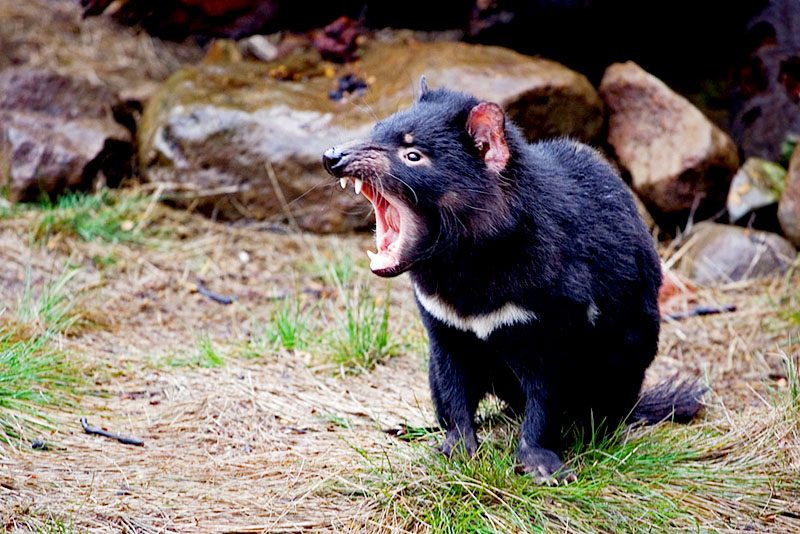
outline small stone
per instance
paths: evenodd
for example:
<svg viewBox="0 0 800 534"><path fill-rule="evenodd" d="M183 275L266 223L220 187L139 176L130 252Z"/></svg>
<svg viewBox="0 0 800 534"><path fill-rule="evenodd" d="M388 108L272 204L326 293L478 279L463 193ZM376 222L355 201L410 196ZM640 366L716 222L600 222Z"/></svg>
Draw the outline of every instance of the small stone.
<svg viewBox="0 0 800 534"><path fill-rule="evenodd" d="M796 252L792 244L777 234L708 222L702 222L695 225L685 238L687 249L675 268L677 272L702 285L715 285L744 280L751 280L785 274L795 260Z"/></svg>
<svg viewBox="0 0 800 534"><path fill-rule="evenodd" d="M726 206L731 222L743 224L754 227L774 230L777 229L777 205L783 191L786 174L786 170L778 164L756 158L749 158L734 176L728 194Z"/></svg>
<svg viewBox="0 0 800 534"><path fill-rule="evenodd" d="M244 57L251 56L261 61L270 62L276 60L278 56L278 48L270 42L268 38L263 35L253 35L239 41L239 48Z"/></svg>

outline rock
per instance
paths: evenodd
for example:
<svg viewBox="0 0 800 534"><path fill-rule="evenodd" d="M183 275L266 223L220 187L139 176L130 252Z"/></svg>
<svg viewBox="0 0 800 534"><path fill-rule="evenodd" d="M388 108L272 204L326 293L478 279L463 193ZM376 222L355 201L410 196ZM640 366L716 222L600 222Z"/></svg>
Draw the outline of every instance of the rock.
<svg viewBox="0 0 800 534"><path fill-rule="evenodd" d="M786 174L786 170L778 164L757 158L749 158L734 176L728 194L726 205L730 221L761 229L777 230L777 205L783 191Z"/></svg>
<svg viewBox="0 0 800 534"><path fill-rule="evenodd" d="M357 59L357 43L359 36L359 28L357 22L345 16L341 16L321 30L314 33L314 45L320 52L323 58L330 61L341 62L348 62Z"/></svg>
<svg viewBox="0 0 800 534"><path fill-rule="evenodd" d="M795 149L789 164L789 168L787 174L785 188L780 200L778 208L778 217L780 225L785 235L796 247L800 248L800 143Z"/></svg>
<svg viewBox="0 0 800 534"><path fill-rule="evenodd" d="M0 184L8 188L10 201L38 199L42 193L56 194L67 188L88 187L97 179L117 183L130 172L130 164L133 151L131 132L114 120L113 108L118 102L116 96L103 86L78 77L63 75L51 70L19 67L0 71Z"/></svg>
<svg viewBox="0 0 800 534"><path fill-rule="evenodd" d="M239 41L239 47L243 55L267 62L276 60L278 56L278 49L265 35L254 35Z"/></svg>
<svg viewBox="0 0 800 534"><path fill-rule="evenodd" d="M245 62L187 67L174 74L146 106L139 132L141 170L146 180L168 184L176 203L229 219L283 217L285 209L270 176L271 169L295 221L305 229L332 233L371 225L367 204L357 198L332 191L335 184L323 172L320 162L322 151L334 144L367 134L377 120L411 104L420 74L426 74L430 87L447 86L502 103L532 138L564 134L590 141L602 128L602 102L586 78L554 62L523 56L504 49L456 43L371 44L359 60L329 77L324 69L313 70L300 82L273 79L280 64ZM337 75L350 72L370 83L363 99L357 90L334 102L328 94L337 87Z"/></svg>
<svg viewBox="0 0 800 534"><path fill-rule="evenodd" d="M722 209L731 179L739 164L737 149L731 139L685 99L672 91L662 82L632 62L612 64L605 72L599 88L609 112L608 140L623 168L630 172L633 188L645 203L656 221L666 229L675 224L683 224L696 203L695 219L707 217Z"/></svg>
<svg viewBox="0 0 800 534"><path fill-rule="evenodd" d="M746 229L740 227L707 222L700 222L686 236L685 252L676 267L676 271L700 284L710 285L782 275L789 269L797 254L793 245L779 235L771 233Z"/></svg>
<svg viewBox="0 0 800 534"><path fill-rule="evenodd" d="M795 0L770 0L761 3L764 9L749 21L746 34L741 41L747 53L746 58L734 73L731 109L731 131L732 135L747 157L758 157L774 161L780 157L781 144L787 136L800 133L800 3Z"/></svg>

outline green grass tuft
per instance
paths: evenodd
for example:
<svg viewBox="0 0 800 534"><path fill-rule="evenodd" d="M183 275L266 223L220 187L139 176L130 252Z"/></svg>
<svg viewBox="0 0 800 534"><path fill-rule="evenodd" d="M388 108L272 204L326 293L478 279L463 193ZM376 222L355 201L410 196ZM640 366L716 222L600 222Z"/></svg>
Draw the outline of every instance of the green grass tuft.
<svg viewBox="0 0 800 534"><path fill-rule="evenodd" d="M351 290L343 289L344 314L339 317L340 328L332 334L333 362L350 372L356 372L370 369L383 358L393 353L395 346L390 342L388 326L389 322L389 285L382 303L370 295L366 287L358 287Z"/></svg>
<svg viewBox="0 0 800 534"><path fill-rule="evenodd" d="M314 312L318 310L318 303L303 304L299 294L274 299L274 306L269 316L269 322L265 324L257 317L248 311L251 334L244 347L237 352L246 357L260 357L282 350L292 352L298 350L305 350L318 345L320 337L318 330L319 324L312 320Z"/></svg>
<svg viewBox="0 0 800 534"><path fill-rule="evenodd" d="M352 258L340 252L333 251L333 257L324 256L309 242L309 247L314 254L315 262L310 268L311 272L322 281L335 289L335 298L330 301L331 309L322 310L322 314L334 317L336 328L331 328L329 323L307 326L306 331L312 333L318 331L322 333L306 348L327 354L329 360L340 374L352 374L370 370L379 361L396 353L400 345L390 332L389 323L389 308L390 284L386 284L386 292L384 298L378 298L371 293L369 283L362 279L362 275L373 276L354 264Z"/></svg>
<svg viewBox="0 0 800 534"><path fill-rule="evenodd" d="M74 530L71 518L68 522L58 519L51 519L36 530L41 534L71 534Z"/></svg>
<svg viewBox="0 0 800 534"><path fill-rule="evenodd" d="M5 534L9 532L26 532L42 534L72 534L75 530L72 518L64 519L55 516L54 512L48 511L41 511L34 508L24 508L21 515L17 515L7 524L2 526L1 532Z"/></svg>
<svg viewBox="0 0 800 534"><path fill-rule="evenodd" d="M53 283L44 286L37 295L31 286L29 277L24 292L18 302L14 317L0 325L0 440L7 441L12 438L23 438L34 429L48 426L48 418L41 413L41 408L46 405L68 403L68 399L81 384L80 372L71 362L68 354L57 346L57 341L80 319L74 308L75 301L67 291L66 286L78 271L72 270Z"/></svg>
<svg viewBox="0 0 800 534"><path fill-rule="evenodd" d="M290 351L307 349L309 345L311 332L310 323L310 315L315 307L311 307L305 312L301 314L299 295L275 301L275 307L271 316L269 326L264 333L265 343L275 348L281 347Z"/></svg>
<svg viewBox="0 0 800 534"><path fill-rule="evenodd" d="M218 353L208 335L201 335L196 338L197 351L196 356L197 365L210 368L222 366L225 362L224 357Z"/></svg>
<svg viewBox="0 0 800 534"><path fill-rule="evenodd" d="M222 367L226 362L226 358L218 349L214 344L208 335L204 333L195 336L195 350L188 353L188 356L181 355L168 358L166 363L173 367L190 367L213 368Z"/></svg>
<svg viewBox="0 0 800 534"><path fill-rule="evenodd" d="M68 193L59 197L54 203L46 197L37 208L41 213L33 230L34 242L45 243L56 234L77 236L86 241L104 241L110 243L140 243L145 237L145 233L136 222L147 204L148 199L137 194L124 194L103 189L97 194L75 193Z"/></svg>

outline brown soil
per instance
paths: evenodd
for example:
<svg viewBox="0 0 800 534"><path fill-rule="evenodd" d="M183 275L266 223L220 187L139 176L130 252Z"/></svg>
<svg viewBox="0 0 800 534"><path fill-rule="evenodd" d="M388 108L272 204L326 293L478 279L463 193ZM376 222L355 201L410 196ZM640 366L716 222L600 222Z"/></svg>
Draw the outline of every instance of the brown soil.
<svg viewBox="0 0 800 534"><path fill-rule="evenodd" d="M335 288L323 286L315 274L301 270L314 264L309 245L325 257L365 245L365 236L330 238L279 234L247 228L238 229L157 207L175 218L169 224L182 239L164 251L151 248L100 245L71 238L50 241L50 246L29 247L27 220L6 221L0 231L0 262L3 266L2 302L14 302L21 295L29 269L33 288L59 278L67 261L84 266L70 287L81 289L78 303L85 321L63 343L73 358L95 376L94 395L81 396L80 405L49 413L59 424L54 434L44 437L55 449L45 453L32 451L25 443L1 449L1 499L5 526L37 525L33 518L48 514L72 518L81 531L114 531L126 528L135 532L290 531L363 520L371 504L331 498L325 486L352 471L360 456L349 442L374 451L388 439L381 430L405 423L421 426L432 421L422 361L416 356L392 358L361 376L336 377L331 366L317 366L309 353L283 351L230 359L223 367L211 369L182 366L171 368L164 358L195 352L197 334L206 333L221 351L246 343L255 328L251 317L268 323L276 299L310 288L308 300L327 299L334 303L326 311L331 322L338 318ZM91 424L145 439L144 448L132 447L83 433L77 419L85 414ZM407 281L393 285L392 325L411 324L422 335L411 308L403 310L410 296ZM212 290L238 296L238 301L227 307L196 292L196 276L201 276ZM120 260L112 269L98 270L91 258L112 253ZM239 257L243 250L250 256L245 264Z"/></svg>
<svg viewBox="0 0 800 534"><path fill-rule="evenodd" d="M48 452L33 451L24 443L0 450L0 493L4 524L13 531L36 527L46 517L70 518L81 532L279 532L344 530L367 523L378 503L348 495L342 488L355 484L366 463L358 451L376 454L396 441L381 431L405 423L421 427L434 425L422 357L408 349L357 376L342 376L316 354L283 350L261 352L253 357L231 356L222 367L170 366L170 357L196 352L196 336L205 332L221 353L243 345L257 333L254 318L267 323L278 298L300 291L304 309L316 302L323 328L340 328L341 309L336 288L325 283L314 266L316 257L333 264L341 257L355 258L356 279L372 285L372 295L384 295L385 281L368 275L363 250L371 244L370 236L322 237L290 233L283 235L254 226L236 228L156 205L149 224L171 229L173 240L160 240L156 246L98 244L63 235L52 238L47 245L30 246L28 218L4 221L0 235L0 262L3 266L2 301L14 302L22 292L28 271L34 288L59 277L67 262L83 266L69 287L79 290L76 299L84 321L63 342L70 355L91 374L93 395L80 396L80 405L49 412L58 424L53 434L43 436L54 448ZM677 372L702 376L713 387L709 411L738 410L761 403L765 386L785 378L780 358L798 345L782 346L791 336L775 305L788 293L783 280L696 291L684 304L736 304L737 312L665 323L659 355L648 377L651 382ZM419 339L424 335L418 321L407 279L395 280L391 292L391 334L398 339ZM84 414L93 425L145 439L141 449L83 433L77 419ZM214 291L240 297L233 305L221 305L195 291L198 276ZM112 254L117 264L99 269L92 259Z"/></svg>

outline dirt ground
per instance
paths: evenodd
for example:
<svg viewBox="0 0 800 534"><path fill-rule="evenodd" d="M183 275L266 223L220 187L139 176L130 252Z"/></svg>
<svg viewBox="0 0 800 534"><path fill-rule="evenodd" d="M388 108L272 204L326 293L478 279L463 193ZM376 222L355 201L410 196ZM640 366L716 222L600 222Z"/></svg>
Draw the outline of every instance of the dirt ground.
<svg viewBox="0 0 800 534"><path fill-rule="evenodd" d="M3 302L14 302L22 293L29 268L33 287L58 279L66 262L84 265L72 285L80 290L80 309L88 323L63 342L68 351L90 372L109 378L95 384L97 395L82 396L79 406L51 414L59 423L57 431L47 439L56 446L49 453L34 453L27 447L4 447L0 456L1 497L5 527L21 526L14 517L52 513L73 519L80 531L182 532L195 531L280 532L345 526L369 516L369 503L355 504L348 499L331 499L327 487L359 462L359 454L348 442L373 450L385 446L387 438L381 430L405 423L421 426L432 421L423 364L418 356L392 358L367 375L336 377L330 368L316 369L309 353L284 352L233 359L218 369L164 366L159 357L194 351L198 333L204 332L220 347L246 341L253 334L251 316L268 322L276 297L286 296L294 286L319 289L319 282L294 267L313 263L307 244L329 249L365 244L364 236L328 239L232 228L188 216L192 235L165 251L114 247L120 261L111 273L93 268L92 257L109 252L100 245L73 240L30 249L23 223L0 230ZM77 419L85 414L93 425L145 439L145 446L134 448L83 433ZM226 307L195 292L199 271L211 289L240 296L236 303ZM392 298L399 302L410 298L408 282L394 283ZM412 322L419 331L415 317L397 307L392 322ZM238 258L243 250L250 256L246 264Z"/></svg>
<svg viewBox="0 0 800 534"><path fill-rule="evenodd" d="M403 445L383 431L404 424L426 427L435 424L420 350L408 348L359 375L343 375L309 351L265 350L251 357L231 356L218 368L174 364L174 357L196 351L198 333L205 333L220 351L241 346L256 335L258 320L268 322L278 299L296 290L322 306L321 319L337 329L336 289L325 285L315 268L315 256L331 262L353 257L356 276L384 296L386 281L369 275L363 251L371 244L371 236L323 237L277 232L257 226L233 227L158 206L151 217L173 234L158 245L109 245L56 235L45 244L30 246L29 220L5 220L0 230L3 302L16 302L29 276L33 287L58 279L67 263L82 266L70 284L83 321L62 344L91 380L89 394L79 397L79 404L49 411L58 428L44 437L52 450L34 451L25 443L0 448L0 500L5 528L13 532L35 529L52 517L71 522L79 532L327 532L365 529L380 503L359 497L358 480L367 458ZM762 403L763 388L786 384L780 357L797 351L797 329L793 345L785 345L792 335L775 306L797 278L698 291L677 304L736 304L736 312L664 323L659 355L648 376L650 382L677 372L702 377L712 386L708 411L739 410ZM402 277L391 284L390 333L400 339L422 339L424 335L416 315L408 281ZM82 432L78 419L85 415L91 424L144 439L144 447L134 447ZM214 291L240 297L233 305L219 304L196 291L199 278ZM117 259L112 267L97 265L96 258L111 255Z"/></svg>

